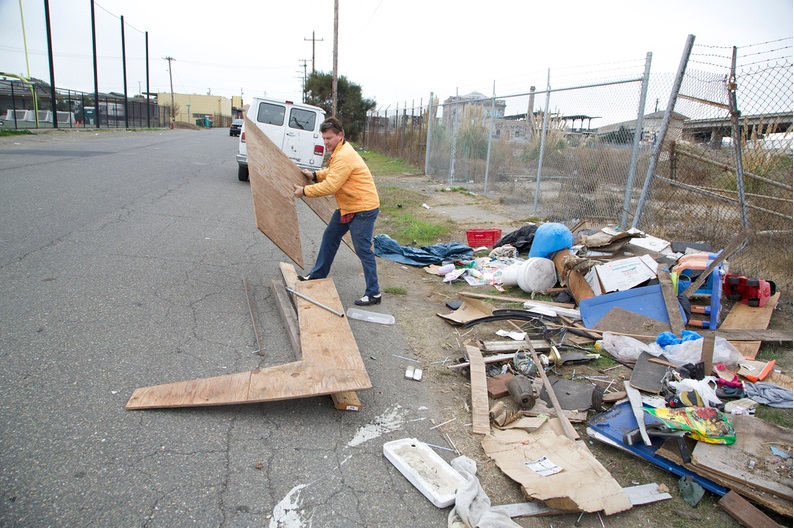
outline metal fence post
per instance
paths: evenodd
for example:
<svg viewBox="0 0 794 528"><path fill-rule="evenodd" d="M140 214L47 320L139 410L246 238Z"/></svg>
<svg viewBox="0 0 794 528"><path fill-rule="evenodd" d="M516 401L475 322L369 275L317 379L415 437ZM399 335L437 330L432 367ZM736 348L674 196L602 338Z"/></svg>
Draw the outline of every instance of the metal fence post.
<svg viewBox="0 0 794 528"><path fill-rule="evenodd" d="M639 104L631 157L628 175L624 197L624 203L619 224L620 230L625 230L627 225L629 208L630 208L636 171L639 148L643 131L643 124L647 93L649 81L652 53L648 52L646 56L646 61L641 88Z"/></svg>
<svg viewBox="0 0 794 528"><path fill-rule="evenodd" d="M429 164L431 149L432 131L435 112L433 105L434 103L434 93L430 92L428 116L427 133L425 144L425 152L424 169L425 175L429 175Z"/></svg>
<svg viewBox="0 0 794 528"><path fill-rule="evenodd" d="M738 198L741 210L741 220L743 229L749 227L749 222L747 212L742 154L741 134L739 121L740 113L737 104L736 91L737 87L736 70L737 49L734 45L732 52L731 71L727 87L730 110L733 148L736 160L736 179Z"/></svg>
<svg viewBox="0 0 794 528"><path fill-rule="evenodd" d="M673 112L676 102L683 80L689 58L694 42L695 36L690 34L687 38L684 49L665 113L659 131L657 143L650 161L640 198L637 207L632 224L633 229L637 227L641 218L651 183L654 177L659 157L664 144L664 140L666 135L671 115Z"/></svg>
<svg viewBox="0 0 794 528"><path fill-rule="evenodd" d="M495 117L495 79L493 85L491 113L490 125L489 126L488 142L486 160L484 180L484 188L483 192L487 197L488 189L489 168L490 162L492 141Z"/></svg>
<svg viewBox="0 0 794 528"><path fill-rule="evenodd" d="M540 189L540 183L542 172L545 142L548 124L548 119L550 100L550 94L551 90L550 83L550 67L547 71L547 81L546 100L543 123L542 125L540 149L536 179L535 193L533 205L533 215L537 215Z"/></svg>

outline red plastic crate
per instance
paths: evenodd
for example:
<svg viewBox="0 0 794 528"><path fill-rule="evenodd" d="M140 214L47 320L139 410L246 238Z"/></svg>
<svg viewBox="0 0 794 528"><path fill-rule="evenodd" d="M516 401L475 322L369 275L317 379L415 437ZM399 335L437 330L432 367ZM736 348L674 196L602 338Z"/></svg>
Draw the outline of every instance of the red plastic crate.
<svg viewBox="0 0 794 528"><path fill-rule="evenodd" d="M501 237L501 229L473 229L466 231L468 245L473 248L483 246L492 247Z"/></svg>

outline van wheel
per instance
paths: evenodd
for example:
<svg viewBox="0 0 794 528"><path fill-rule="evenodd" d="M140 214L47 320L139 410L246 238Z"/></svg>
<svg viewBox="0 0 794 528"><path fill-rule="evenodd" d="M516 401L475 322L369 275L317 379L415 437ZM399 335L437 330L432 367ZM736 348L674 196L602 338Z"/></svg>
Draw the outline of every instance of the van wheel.
<svg viewBox="0 0 794 528"><path fill-rule="evenodd" d="M238 180L241 181L249 181L249 177L248 166L238 165Z"/></svg>

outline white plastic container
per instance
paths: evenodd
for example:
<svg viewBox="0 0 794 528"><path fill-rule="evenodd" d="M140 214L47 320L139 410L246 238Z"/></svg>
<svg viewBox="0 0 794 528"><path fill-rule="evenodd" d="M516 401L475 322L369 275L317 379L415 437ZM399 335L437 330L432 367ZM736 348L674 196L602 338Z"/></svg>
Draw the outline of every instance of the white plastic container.
<svg viewBox="0 0 794 528"><path fill-rule="evenodd" d="M508 286L517 286L527 292L543 291L554 286L557 282L556 269L553 261L545 258L537 257L533 257L521 263L514 264L502 270L502 284Z"/></svg>
<svg viewBox="0 0 794 528"><path fill-rule="evenodd" d="M394 324L395 320L394 316L388 314L384 314L350 307L347 312L347 316L350 318L364 321L382 324Z"/></svg>
<svg viewBox="0 0 794 528"><path fill-rule="evenodd" d="M454 504L457 487L466 483L465 478L452 467L426 444L414 438L406 438L385 443L383 447L384 455L420 492L438 508L444 508Z"/></svg>

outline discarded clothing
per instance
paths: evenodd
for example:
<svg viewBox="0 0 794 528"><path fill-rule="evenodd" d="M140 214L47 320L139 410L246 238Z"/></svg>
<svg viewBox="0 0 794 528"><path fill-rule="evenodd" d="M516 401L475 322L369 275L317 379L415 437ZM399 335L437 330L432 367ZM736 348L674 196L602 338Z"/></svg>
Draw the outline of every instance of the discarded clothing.
<svg viewBox="0 0 794 528"><path fill-rule="evenodd" d="M373 238L375 255L385 259L404 264L416 266L425 266L439 263L445 260L452 260L471 259L474 250L468 246L458 242L419 247L407 246L401 246L394 240L383 233Z"/></svg>
<svg viewBox="0 0 794 528"><path fill-rule="evenodd" d="M693 331L683 330L681 333L682 337L680 339L671 332L663 332L657 335L656 343L663 348L667 347L669 345L677 345L682 343L682 342L702 339L702 336Z"/></svg>
<svg viewBox="0 0 794 528"><path fill-rule="evenodd" d="M449 514L448 521L448 528L521 528L511 518L504 514L492 510L490 499L481 486L476 474L476 463L463 455L451 460L450 465L467 480L466 484L459 486L456 492L455 504Z"/></svg>
<svg viewBox="0 0 794 528"><path fill-rule="evenodd" d="M785 408L792 409L793 392L790 390L767 382L747 383L744 384L747 397L759 403L767 405L776 408Z"/></svg>

